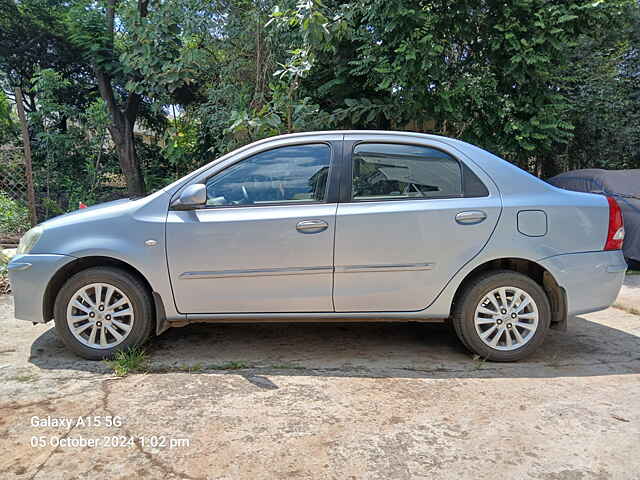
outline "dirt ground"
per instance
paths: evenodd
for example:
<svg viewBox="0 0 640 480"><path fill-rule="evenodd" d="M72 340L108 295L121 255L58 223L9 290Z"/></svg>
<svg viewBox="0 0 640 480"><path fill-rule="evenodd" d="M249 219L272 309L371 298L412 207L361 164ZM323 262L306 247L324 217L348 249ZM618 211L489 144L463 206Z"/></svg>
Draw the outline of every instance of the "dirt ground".
<svg viewBox="0 0 640 480"><path fill-rule="evenodd" d="M263 478L372 479L640 479L640 317L613 309L572 319L567 333L551 332L543 348L527 361L514 364L494 364L472 359L442 325L391 324L362 326L193 326L171 330L148 345L152 373L115 378L106 364L81 360L65 350L50 324L35 326L12 318L11 297L0 297L0 479L140 478L173 479L259 479Z"/></svg>
<svg viewBox="0 0 640 480"><path fill-rule="evenodd" d="M640 314L640 272L630 275L626 275L625 280L614 306L638 315Z"/></svg>

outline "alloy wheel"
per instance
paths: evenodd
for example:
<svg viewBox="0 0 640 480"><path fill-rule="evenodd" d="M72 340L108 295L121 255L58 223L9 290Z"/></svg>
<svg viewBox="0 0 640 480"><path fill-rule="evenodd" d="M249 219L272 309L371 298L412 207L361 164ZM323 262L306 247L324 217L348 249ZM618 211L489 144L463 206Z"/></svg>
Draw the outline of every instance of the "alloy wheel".
<svg viewBox="0 0 640 480"><path fill-rule="evenodd" d="M525 291L516 287L507 286L494 289L483 297L476 308L474 316L474 322L476 331L483 343L496 350L508 351L517 349L528 343L534 336L539 324L539 314L537 305L531 296Z"/></svg>
<svg viewBox="0 0 640 480"><path fill-rule="evenodd" d="M70 331L74 337L84 345L96 349L105 349L115 347L124 341L131 331L134 320L134 313L132 304L127 295L115 286L105 283L92 283L77 290L70 300L67 307L67 323Z"/></svg>

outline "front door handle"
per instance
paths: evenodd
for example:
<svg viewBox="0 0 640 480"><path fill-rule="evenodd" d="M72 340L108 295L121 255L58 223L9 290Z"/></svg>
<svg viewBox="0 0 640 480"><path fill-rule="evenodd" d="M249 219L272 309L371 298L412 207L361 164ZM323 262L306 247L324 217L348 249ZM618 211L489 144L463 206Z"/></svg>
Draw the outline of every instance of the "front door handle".
<svg viewBox="0 0 640 480"><path fill-rule="evenodd" d="M317 233L326 230L328 227L328 223L324 221L320 220L305 220L297 223L296 228L299 232L304 233Z"/></svg>
<svg viewBox="0 0 640 480"><path fill-rule="evenodd" d="M479 210L473 210L471 211L466 211L458 213L455 217L456 222L460 224L467 224L467 225L480 223L487 218L487 214L483 211Z"/></svg>

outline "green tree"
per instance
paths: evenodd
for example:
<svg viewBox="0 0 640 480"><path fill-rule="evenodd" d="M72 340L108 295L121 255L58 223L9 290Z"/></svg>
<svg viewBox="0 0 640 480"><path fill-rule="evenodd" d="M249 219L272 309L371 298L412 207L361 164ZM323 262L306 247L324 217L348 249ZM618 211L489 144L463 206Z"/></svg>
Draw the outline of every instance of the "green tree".
<svg viewBox="0 0 640 480"><path fill-rule="evenodd" d="M64 22L68 4L62 0L0 0L0 86L12 100L15 87L22 87L26 110L31 113L37 109L35 93L32 89L31 79L39 69L53 69L68 79L73 79L77 89L73 92L65 91L66 102L80 104L86 101L86 91L91 88L86 80L90 73L88 66L82 59L79 50L69 41L69 33Z"/></svg>
<svg viewBox="0 0 640 480"><path fill-rule="evenodd" d="M4 92L0 92L0 146L7 143L15 141L18 137L19 131L16 118L11 108L9 100Z"/></svg>
<svg viewBox="0 0 640 480"><path fill-rule="evenodd" d="M313 101L324 102L340 126L365 128L378 127L426 131L457 137L478 144L536 172L541 173L541 162L555 156L558 148L571 140L574 130L573 102L568 93L575 84L570 74L571 61L585 40L603 38L602 48L606 48L613 39L611 32L623 32L629 10L638 8L636 0L615 0L611 2L526 0L499 1L495 0L476 1L466 0L425 2L413 0L332 3L309 0L307 7L320 9L327 21L323 24L331 34L323 36L327 43L305 41L305 22L295 22L300 12L284 17L285 22L302 30L297 39L300 49L315 52L313 65L303 83ZM323 98L319 100L314 92L320 92Z"/></svg>
<svg viewBox="0 0 640 480"><path fill-rule="evenodd" d="M615 169L624 168L640 168L640 8L629 8L624 14L625 22L616 29L610 29L605 37L595 38L588 36L581 38L569 64L569 76L571 83L566 93L571 103L571 118L575 128L572 141L561 149L547 174L554 174L557 170L595 167Z"/></svg>
<svg viewBox="0 0 640 480"><path fill-rule="evenodd" d="M14 86L21 86L26 98L38 185L40 195L65 208L81 198L99 202L119 193L101 189L100 177L120 171L125 174L130 195L161 186L236 146L284 132L339 128L407 129L453 136L475 143L543 177L565 169L598 166L614 168L640 167L640 76L638 0L472 0L337 1L333 0L161 0L0 0L0 84L11 103ZM8 104L0 98L0 122L10 118ZM142 129L157 139L144 143L133 133Z"/></svg>
<svg viewBox="0 0 640 480"><path fill-rule="evenodd" d="M144 193L145 187L140 160L137 156L134 138L134 128L144 101L148 103L157 113L173 101L173 95L191 82L197 70L203 67L206 53L202 47L210 33L209 25L216 20L214 5L204 1L194 0L183 2L172 0L151 3L147 0L108 0L97 6L93 1L80 1L69 10L68 23L75 46L84 49L85 56L92 66L99 92L106 105L110 118L109 131L115 145L122 170L126 177L129 193L136 196Z"/></svg>

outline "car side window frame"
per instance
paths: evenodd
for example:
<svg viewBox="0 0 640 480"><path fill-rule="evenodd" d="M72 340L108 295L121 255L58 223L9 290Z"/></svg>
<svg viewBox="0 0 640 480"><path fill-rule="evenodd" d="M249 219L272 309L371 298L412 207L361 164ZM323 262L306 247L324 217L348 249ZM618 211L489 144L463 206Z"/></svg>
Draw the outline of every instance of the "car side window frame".
<svg viewBox="0 0 640 480"><path fill-rule="evenodd" d="M326 140L316 140L290 144L273 146L269 148L243 156L226 165L221 169L200 178L197 183L202 183L206 185L210 179L219 175L231 168L258 155L275 150L292 147L297 147L315 145L326 145L329 149L329 168L325 190L324 200L283 201L265 202L258 204L228 205L204 205L196 210L217 210L231 208L245 208L283 206L293 206L320 205L337 202L338 190L337 182L338 172L337 164L339 161L340 148L336 148L335 142Z"/></svg>
<svg viewBox="0 0 640 480"><path fill-rule="evenodd" d="M490 196L490 192L484 181L474 173L472 169L462 160L457 156L446 150L437 146L405 141L396 141L369 139L344 141L343 146L342 165L344 174L340 182L340 203L347 203L388 202L405 201L419 201L440 200L464 198L481 198ZM357 146L363 144L388 144L419 147L437 150L445 154L458 163L460 169L461 183L461 194L457 195L429 196L423 197L388 197L372 199L353 199L353 173L354 153ZM465 177L470 174L473 175L478 183L484 187L485 194L481 195L468 195L465 183Z"/></svg>

